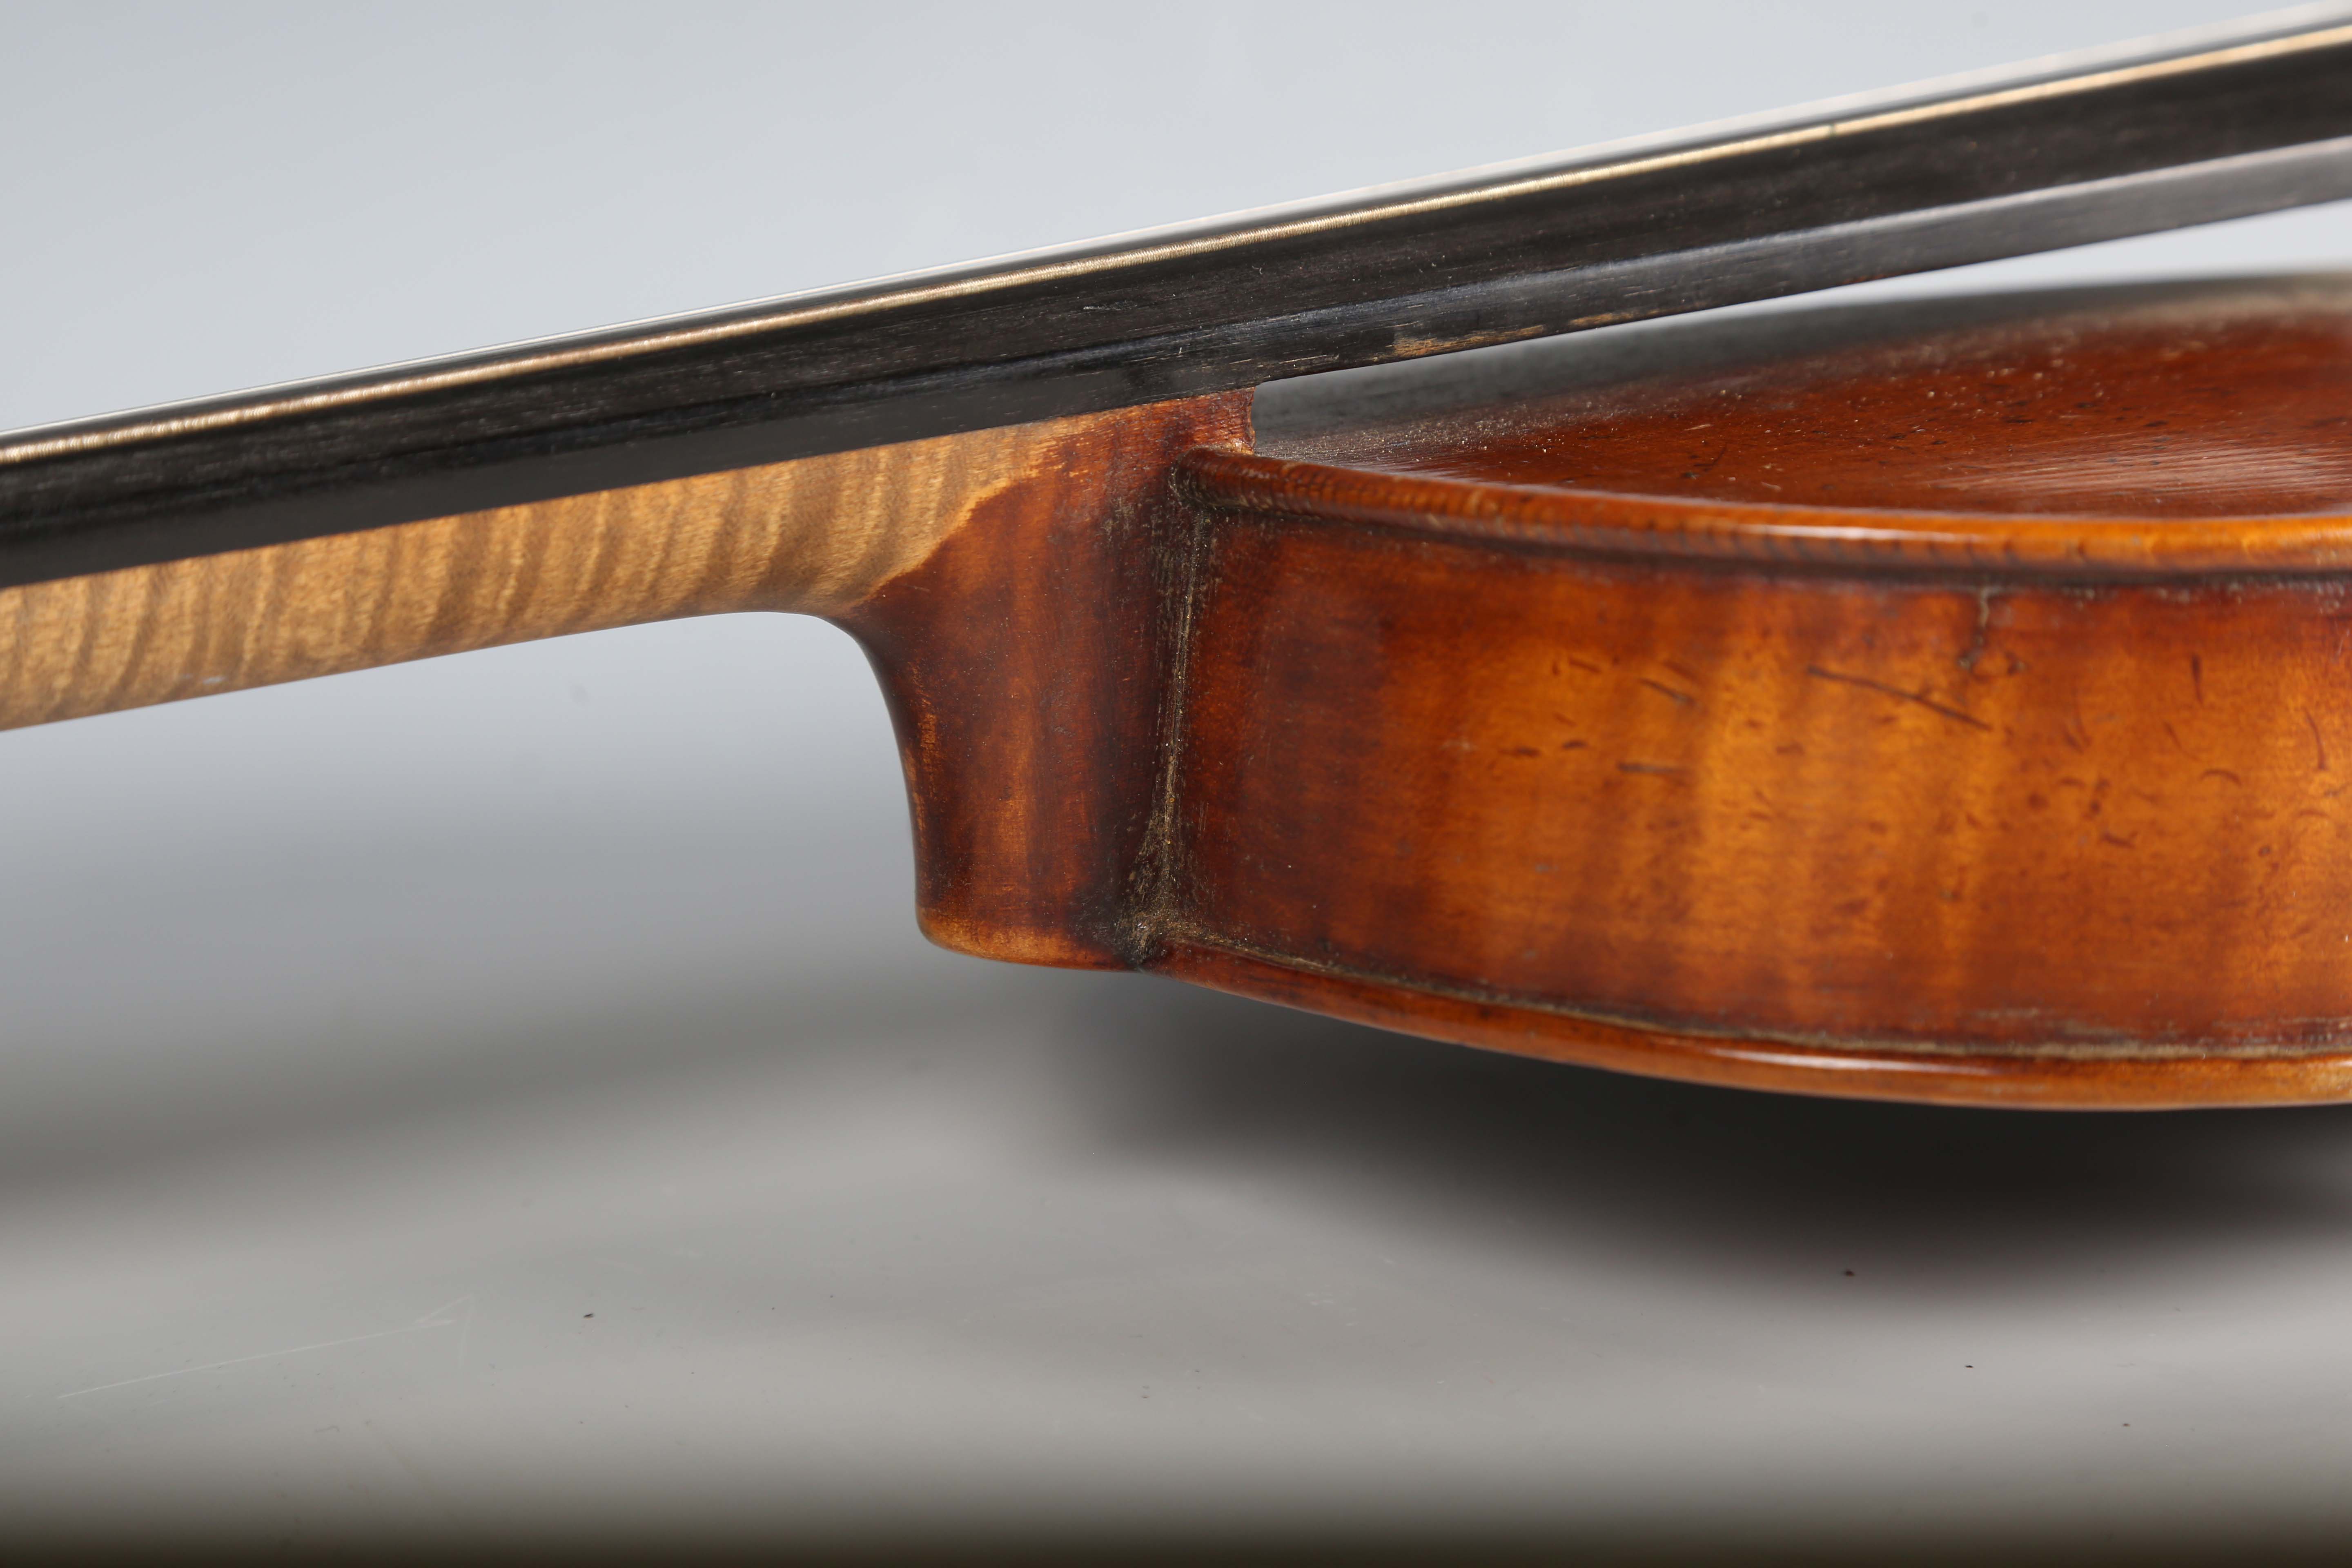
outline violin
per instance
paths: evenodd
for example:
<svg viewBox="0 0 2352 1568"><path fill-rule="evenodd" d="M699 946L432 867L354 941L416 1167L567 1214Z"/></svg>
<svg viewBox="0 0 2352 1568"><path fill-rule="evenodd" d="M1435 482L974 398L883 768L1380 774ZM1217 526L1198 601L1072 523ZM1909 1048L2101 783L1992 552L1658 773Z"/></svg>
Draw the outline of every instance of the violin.
<svg viewBox="0 0 2352 1568"><path fill-rule="evenodd" d="M26 725L589 629L749 609L825 616L866 649L895 721L908 787L922 930L948 948L1021 963L1154 971L1261 999L1465 1044L1653 1075L1794 1092L2005 1106L2162 1108L2352 1098L2352 277L2273 278L1711 316L1725 306L2352 195L2352 19L2339 18L1906 92L1045 253L0 437L0 725Z"/></svg>

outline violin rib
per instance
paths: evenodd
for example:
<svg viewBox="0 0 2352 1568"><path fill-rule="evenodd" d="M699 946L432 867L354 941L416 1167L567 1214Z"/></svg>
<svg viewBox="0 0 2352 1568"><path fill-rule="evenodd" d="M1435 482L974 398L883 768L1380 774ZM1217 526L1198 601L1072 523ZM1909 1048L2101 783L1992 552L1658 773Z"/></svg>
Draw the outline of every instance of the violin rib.
<svg viewBox="0 0 2352 1568"><path fill-rule="evenodd" d="M2141 1107L2332 1100L2352 1087L2352 280L2317 279L2057 294L1789 319L1768 329L1811 350L1678 365L1612 385L1570 384L1345 428L1261 433L1259 455L1200 452L1187 465L1204 508L1157 964L1192 980L1454 1039L1669 1076L1827 1093L1977 1103Z"/></svg>

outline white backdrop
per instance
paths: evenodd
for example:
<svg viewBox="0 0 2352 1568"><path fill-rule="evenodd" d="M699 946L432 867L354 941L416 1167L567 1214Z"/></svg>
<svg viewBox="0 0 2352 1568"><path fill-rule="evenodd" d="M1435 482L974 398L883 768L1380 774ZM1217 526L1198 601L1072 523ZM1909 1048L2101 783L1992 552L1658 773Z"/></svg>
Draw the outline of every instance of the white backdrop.
<svg viewBox="0 0 2352 1568"><path fill-rule="evenodd" d="M913 931L903 802L881 703L847 639L811 621L740 616L577 638L0 736L0 1539L202 1531L300 1542L564 1536L1328 1541L1528 1537L1658 1546L2195 1542L2210 1531L2325 1541L2352 1529L2352 1111L2048 1118L1821 1103L1664 1086L1416 1043L1143 980L996 968L928 949ZM28 423L777 292L1531 153L2228 17L2227 0L1239 5L38 5L17 3L0 55L0 426ZM2328 208L1942 276L1930 288L2352 261L2352 214Z"/></svg>

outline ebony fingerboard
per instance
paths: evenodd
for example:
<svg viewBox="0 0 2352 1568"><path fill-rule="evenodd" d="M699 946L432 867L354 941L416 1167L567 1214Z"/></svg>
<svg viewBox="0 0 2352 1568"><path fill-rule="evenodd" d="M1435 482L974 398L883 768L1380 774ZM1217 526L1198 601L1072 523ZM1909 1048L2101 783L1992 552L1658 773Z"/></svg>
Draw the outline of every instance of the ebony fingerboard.
<svg viewBox="0 0 2352 1568"><path fill-rule="evenodd" d="M77 575L858 447L1145 403L2058 247L2352 195L2352 17L2336 23L1787 119L980 266L41 430L0 441L0 585Z"/></svg>

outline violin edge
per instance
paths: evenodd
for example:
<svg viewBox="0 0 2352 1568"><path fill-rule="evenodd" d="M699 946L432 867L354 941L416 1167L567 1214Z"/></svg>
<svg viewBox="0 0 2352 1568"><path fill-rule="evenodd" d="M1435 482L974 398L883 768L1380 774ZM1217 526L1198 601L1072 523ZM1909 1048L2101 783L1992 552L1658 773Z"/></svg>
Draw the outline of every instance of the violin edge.
<svg viewBox="0 0 2352 1568"><path fill-rule="evenodd" d="M2027 517L2000 514L1721 502L1665 496L1491 483L1381 472L1205 447L1187 458L1187 479L1201 504L1237 512L1310 517L1421 534L1568 554L1906 575L2014 576L2095 581L2176 577L2337 575L2352 571L2352 513L2200 518Z"/></svg>
<svg viewBox="0 0 2352 1568"><path fill-rule="evenodd" d="M2062 1046L2040 1051L1923 1050L1727 1034L1706 1035L1600 1018L1510 998L1486 996L1254 953L1200 934L1170 934L1145 971L1233 994L1418 1037L1562 1064L1738 1089L1966 1108L2057 1111L2156 1111L2332 1104L2352 1100L2352 1047L2257 1052L2201 1051L2183 1047L2162 1056L2085 1053Z"/></svg>

